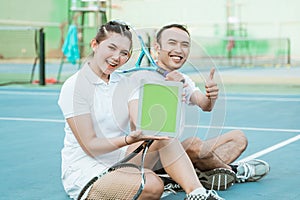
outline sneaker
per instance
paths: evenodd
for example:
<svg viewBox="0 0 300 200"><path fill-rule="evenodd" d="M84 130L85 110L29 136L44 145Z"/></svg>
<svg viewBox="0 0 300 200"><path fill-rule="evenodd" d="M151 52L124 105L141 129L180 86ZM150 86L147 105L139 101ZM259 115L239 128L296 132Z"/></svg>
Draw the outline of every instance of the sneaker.
<svg viewBox="0 0 300 200"><path fill-rule="evenodd" d="M170 183L164 186L164 192L170 192L174 194L176 194L178 192L182 192L184 191L180 185L174 182L175 183Z"/></svg>
<svg viewBox="0 0 300 200"><path fill-rule="evenodd" d="M235 183L236 179L236 174L232 170L224 168L215 168L217 169L209 170L210 171L201 172L197 169L196 168L196 172L202 185L207 189L212 190L225 190L232 186Z"/></svg>
<svg viewBox="0 0 300 200"><path fill-rule="evenodd" d="M185 200L225 200L219 196L218 195L214 190L208 190L207 189L206 194L188 195L190 194L186 195L186 196Z"/></svg>
<svg viewBox="0 0 300 200"><path fill-rule="evenodd" d="M169 183L163 182L165 183L164 190L163 194L162 194L161 198L163 198L172 194L176 194L178 192L184 192L184 191L180 185L171 179L168 180Z"/></svg>
<svg viewBox="0 0 300 200"><path fill-rule="evenodd" d="M164 184L164 191L167 192L171 192L175 194L175 193L184 191L179 184L174 181L168 174L158 174L159 177L163 180Z"/></svg>
<svg viewBox="0 0 300 200"><path fill-rule="evenodd" d="M238 163L237 165L238 165L237 169L236 178L238 183L247 182L252 182L260 180L262 178L269 173L270 169L270 167L268 163L262 160L256 159Z"/></svg>

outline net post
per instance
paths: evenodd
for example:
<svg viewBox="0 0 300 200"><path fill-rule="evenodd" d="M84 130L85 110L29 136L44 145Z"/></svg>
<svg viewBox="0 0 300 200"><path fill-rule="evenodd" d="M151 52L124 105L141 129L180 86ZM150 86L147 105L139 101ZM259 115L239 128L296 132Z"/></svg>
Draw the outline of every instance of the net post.
<svg viewBox="0 0 300 200"><path fill-rule="evenodd" d="M290 47L291 49L290 44L290 38L287 38L287 46L288 50L287 48L288 52L288 53L287 57L288 56L287 60L287 64L290 65L291 63L291 51Z"/></svg>
<svg viewBox="0 0 300 200"><path fill-rule="evenodd" d="M45 76L45 34L43 28L40 28L39 33L39 64L39 84L42 85L46 85Z"/></svg>

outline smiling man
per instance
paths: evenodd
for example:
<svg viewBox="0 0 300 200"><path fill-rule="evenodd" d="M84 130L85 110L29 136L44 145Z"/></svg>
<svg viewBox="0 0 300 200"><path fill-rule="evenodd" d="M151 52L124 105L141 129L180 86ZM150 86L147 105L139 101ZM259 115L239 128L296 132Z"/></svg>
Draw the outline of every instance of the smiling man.
<svg viewBox="0 0 300 200"><path fill-rule="evenodd" d="M233 163L244 151L247 146L247 139L244 133L239 130L232 130L217 137L206 140L203 140L198 137L190 137L182 141L182 145L193 163L202 184L208 189L225 190L237 182L257 181L266 175L269 171L270 167L265 161L255 159L244 163ZM189 57L191 45L191 39L188 30L183 26L179 24L171 24L165 26L158 30L154 47L157 53L157 65L168 72L164 79L159 73L151 71L140 71L133 74L134 79L139 80L144 79L149 80L160 81L164 80L169 81L177 81L184 82L184 100L186 104L199 108L204 111L212 111L217 100L219 91L218 87L214 79L215 68L212 68L208 77L205 83L205 91L202 92L188 76L178 71L182 67ZM171 182L170 189L181 188ZM135 122L137 118L132 116L131 122ZM186 199L198 199L192 195ZM158 162L157 169L162 169ZM128 105L132 107L137 105Z"/></svg>

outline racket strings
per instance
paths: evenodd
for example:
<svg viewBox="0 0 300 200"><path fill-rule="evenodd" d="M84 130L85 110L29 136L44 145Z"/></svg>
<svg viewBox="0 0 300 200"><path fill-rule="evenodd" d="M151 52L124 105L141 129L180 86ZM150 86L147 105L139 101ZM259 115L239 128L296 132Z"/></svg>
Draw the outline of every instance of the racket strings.
<svg viewBox="0 0 300 200"><path fill-rule="evenodd" d="M139 190L142 180L141 173L138 168L130 167L123 167L110 172L96 181L89 192L87 198L89 200L97 200L102 199L113 200L132 199ZM127 175L130 173L130 176Z"/></svg>

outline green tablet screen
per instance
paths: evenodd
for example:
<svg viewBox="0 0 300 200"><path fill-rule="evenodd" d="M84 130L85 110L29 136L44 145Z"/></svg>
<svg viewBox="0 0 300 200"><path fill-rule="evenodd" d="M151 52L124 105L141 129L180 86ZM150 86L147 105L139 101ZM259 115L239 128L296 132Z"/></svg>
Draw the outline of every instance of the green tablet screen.
<svg viewBox="0 0 300 200"><path fill-rule="evenodd" d="M139 109L142 109L139 117L141 130L146 130L155 134L174 136L176 135L178 127L181 101L178 97L181 92L181 88L172 84L173 85L166 85L150 83L143 84L142 95L142 101L140 101Z"/></svg>

